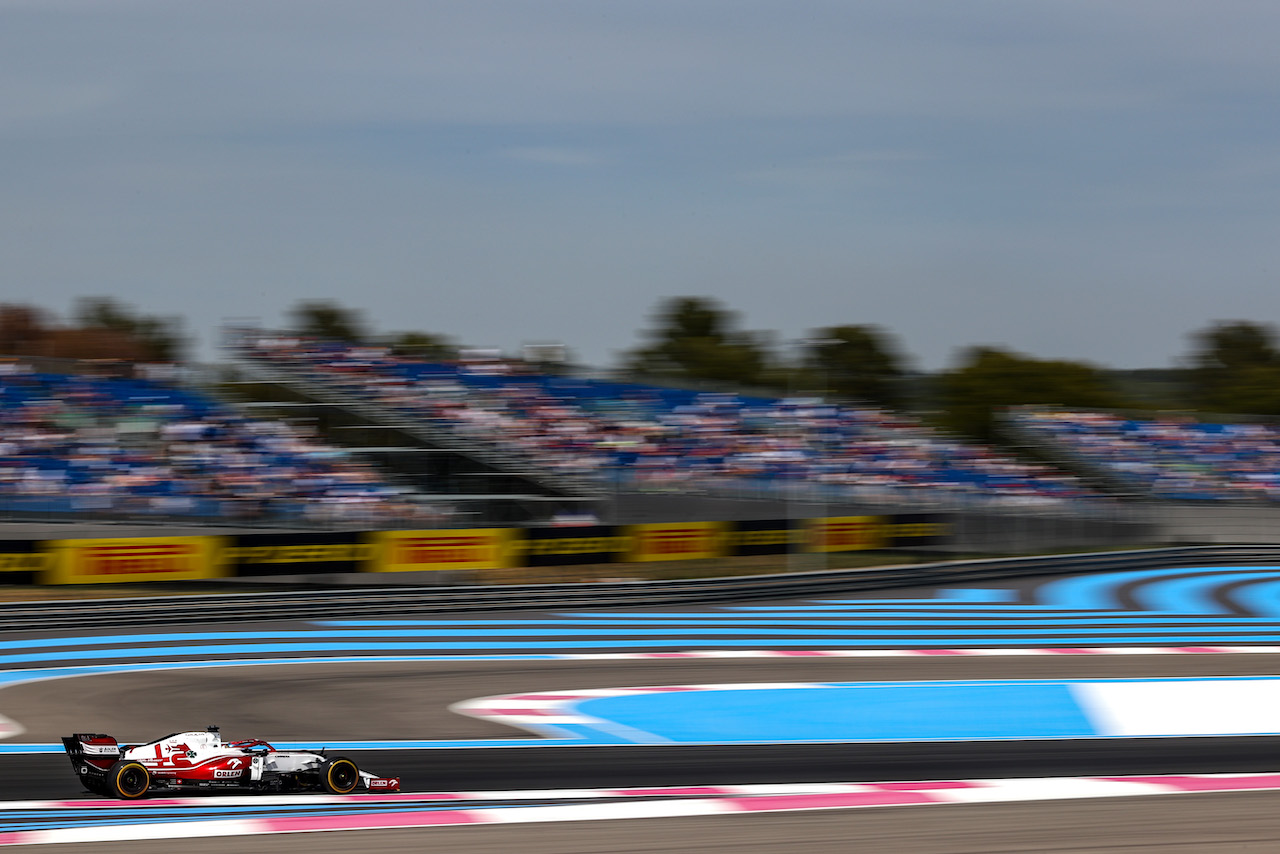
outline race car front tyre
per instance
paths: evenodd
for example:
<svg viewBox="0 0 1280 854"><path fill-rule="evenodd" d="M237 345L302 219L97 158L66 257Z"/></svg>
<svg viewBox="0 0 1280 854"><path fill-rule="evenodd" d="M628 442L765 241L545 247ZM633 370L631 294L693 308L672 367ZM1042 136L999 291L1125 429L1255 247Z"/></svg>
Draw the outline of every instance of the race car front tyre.
<svg viewBox="0 0 1280 854"><path fill-rule="evenodd" d="M109 794L120 799L137 799L143 797L147 792L150 786L151 778L147 769L139 763L134 761L119 761L112 766L107 775L107 781Z"/></svg>
<svg viewBox="0 0 1280 854"><path fill-rule="evenodd" d="M360 781L360 774L357 767L353 761L344 757L336 757L326 760L320 769L321 784L325 791L334 794L348 794L355 790Z"/></svg>

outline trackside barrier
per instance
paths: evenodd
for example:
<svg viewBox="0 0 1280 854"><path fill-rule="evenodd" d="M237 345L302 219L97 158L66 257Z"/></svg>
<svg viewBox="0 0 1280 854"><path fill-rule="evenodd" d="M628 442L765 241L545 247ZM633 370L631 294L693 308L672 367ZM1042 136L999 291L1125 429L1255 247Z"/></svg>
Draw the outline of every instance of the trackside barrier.
<svg viewBox="0 0 1280 854"><path fill-rule="evenodd" d="M1147 569L1233 565L1280 565L1280 546L1204 546L1071 555L943 562L899 567L673 581L447 587L389 587L253 594L202 595L8 604L0 614L0 630L54 629L263 619L334 619L499 610L710 603L773 598L796 598L907 586L966 583L993 578Z"/></svg>
<svg viewBox="0 0 1280 854"><path fill-rule="evenodd" d="M703 559L745 555L833 552L936 545L948 538L952 522L940 514L901 514L895 515L739 522L700 522L554 528L497 528L197 536L0 542L0 581L11 583L73 584L130 583L287 575L418 572L466 573L467 577L481 577L488 571L512 568Z"/></svg>
<svg viewBox="0 0 1280 854"><path fill-rule="evenodd" d="M161 577L167 581L198 580L222 575L221 566L215 559L219 538L203 536L185 537L75 540L55 540L48 543L54 558L48 565L43 579L44 583L67 584L92 584L105 582L146 583Z"/></svg>
<svg viewBox="0 0 1280 854"><path fill-rule="evenodd" d="M402 531L379 532L372 535L378 546L377 559L363 568L367 570L385 572L445 570L454 571L479 571L505 568L514 565L515 556L512 544L520 533L518 529L450 529L446 530Z"/></svg>

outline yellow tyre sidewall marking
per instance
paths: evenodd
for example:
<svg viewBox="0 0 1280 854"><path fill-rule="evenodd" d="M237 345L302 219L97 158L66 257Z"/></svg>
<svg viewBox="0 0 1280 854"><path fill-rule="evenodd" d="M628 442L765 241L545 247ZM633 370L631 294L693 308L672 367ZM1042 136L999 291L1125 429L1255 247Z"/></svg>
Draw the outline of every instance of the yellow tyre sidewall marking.
<svg viewBox="0 0 1280 854"><path fill-rule="evenodd" d="M150 780L150 774L144 766L136 762L131 762L124 766L113 772L111 782L116 794L121 798L130 799L137 799L145 795L149 788ZM135 767L142 771L146 779L146 784L138 794L131 794L122 790L119 783L120 778L128 769Z"/></svg>
<svg viewBox="0 0 1280 854"><path fill-rule="evenodd" d="M355 790L359 782L359 774L354 763L349 760L343 759L332 763L327 770L328 782L331 789L341 794L345 794ZM344 788L337 784L334 779L334 770L343 767L349 767L353 773L353 781L349 787Z"/></svg>

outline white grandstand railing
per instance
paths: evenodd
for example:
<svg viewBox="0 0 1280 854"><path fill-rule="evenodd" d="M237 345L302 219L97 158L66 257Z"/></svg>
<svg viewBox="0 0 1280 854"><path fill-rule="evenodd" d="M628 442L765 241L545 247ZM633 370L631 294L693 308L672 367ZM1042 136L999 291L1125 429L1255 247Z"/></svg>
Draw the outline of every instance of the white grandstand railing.
<svg viewBox="0 0 1280 854"><path fill-rule="evenodd" d="M450 444L501 470L517 473L568 493L600 499L624 489L648 492L685 492L722 497L761 498L810 501L875 502L925 509L963 509L1008 508L1023 511L1034 508L1057 512L1096 513L1110 496L1075 496L990 490L952 482L915 485L900 483L843 483L815 478L765 480L721 474L682 471L679 466L638 474L600 458L583 457L556 462L494 432L488 425L472 427L456 420L433 418L415 409L401 410L384 405L359 381L354 389L343 386L339 378L299 363L281 363L260 357L250 344L254 336L252 329L229 335L227 346L241 364L262 375L271 370L280 384L290 385L317 400L332 402L440 446ZM905 436L940 444L939 454L949 446L970 444L919 423L912 427L895 426L891 431L875 423L864 426L869 437L897 443ZM412 425L401 424L405 418L415 419Z"/></svg>
<svg viewBox="0 0 1280 854"><path fill-rule="evenodd" d="M379 424L391 426L429 446L462 452L501 471L525 477L571 496L598 497L602 492L600 485L593 479L569 476L549 468L532 455L519 452L508 445L483 434L461 431L449 421L426 418L418 413L406 413L382 405L363 395L338 389L328 377L298 366L264 365L241 354L236 366L257 381L290 388L318 402L334 404Z"/></svg>

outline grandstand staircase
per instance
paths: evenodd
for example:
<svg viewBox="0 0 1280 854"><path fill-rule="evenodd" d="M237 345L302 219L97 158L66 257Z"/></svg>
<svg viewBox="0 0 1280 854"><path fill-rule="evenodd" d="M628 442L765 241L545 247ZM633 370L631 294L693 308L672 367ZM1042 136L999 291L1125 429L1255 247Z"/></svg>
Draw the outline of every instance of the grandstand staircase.
<svg viewBox="0 0 1280 854"><path fill-rule="evenodd" d="M508 446L454 430L447 424L425 420L406 422L406 416L381 406L360 395L339 390L301 368L238 358L235 365L245 383L284 390L289 398L338 408L349 416L354 425L393 431L410 440L420 448L463 455L493 471L530 484L535 495L592 501L605 498L605 491L598 482L557 472L543 465L531 455L521 453Z"/></svg>
<svg viewBox="0 0 1280 854"><path fill-rule="evenodd" d="M1021 426L1011 410L998 416L997 425L999 430L1013 445L1031 450L1043 459L1064 470L1072 472L1086 481L1090 486L1099 491L1117 497L1138 498L1132 483L1108 469L1065 447Z"/></svg>

